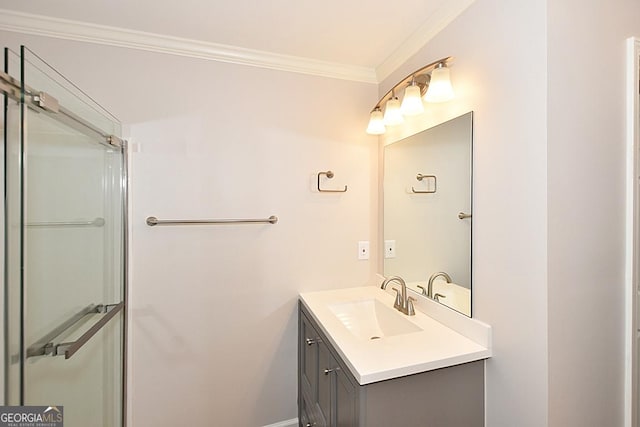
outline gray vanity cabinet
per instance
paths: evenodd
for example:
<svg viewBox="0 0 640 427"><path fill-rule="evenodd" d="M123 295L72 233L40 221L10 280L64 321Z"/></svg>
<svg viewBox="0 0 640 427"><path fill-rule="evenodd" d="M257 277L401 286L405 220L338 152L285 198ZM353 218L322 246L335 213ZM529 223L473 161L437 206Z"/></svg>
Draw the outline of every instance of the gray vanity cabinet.
<svg viewBox="0 0 640 427"><path fill-rule="evenodd" d="M484 427L484 364L482 360L360 386L301 302L299 306L298 377L298 395L299 423L301 427L450 427L455 426Z"/></svg>
<svg viewBox="0 0 640 427"><path fill-rule="evenodd" d="M306 315L301 313L299 317L299 397L298 395L300 425L304 427L313 427L356 426L356 397L357 385L347 374L344 366L334 354L333 350L315 325Z"/></svg>

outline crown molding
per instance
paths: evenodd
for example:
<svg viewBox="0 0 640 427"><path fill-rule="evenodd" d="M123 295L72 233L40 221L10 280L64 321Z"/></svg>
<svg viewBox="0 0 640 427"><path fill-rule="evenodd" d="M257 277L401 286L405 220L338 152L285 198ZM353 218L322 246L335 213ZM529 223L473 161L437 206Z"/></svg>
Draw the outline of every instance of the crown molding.
<svg viewBox="0 0 640 427"><path fill-rule="evenodd" d="M227 45L96 24L0 9L0 30L47 37L141 50L207 60L252 66L263 68L375 84L380 83L406 62L473 3L476 0L457 0L447 2L433 14L383 62L375 68L342 64Z"/></svg>
<svg viewBox="0 0 640 427"><path fill-rule="evenodd" d="M429 16L427 20L384 61L376 67L376 78L378 82L382 82L414 55L472 4L476 0L458 0L445 2L434 14Z"/></svg>
<svg viewBox="0 0 640 427"><path fill-rule="evenodd" d="M377 84L376 71L371 68L341 64L232 46L107 26L0 9L0 30L112 46L176 55L207 60L230 63L339 79Z"/></svg>

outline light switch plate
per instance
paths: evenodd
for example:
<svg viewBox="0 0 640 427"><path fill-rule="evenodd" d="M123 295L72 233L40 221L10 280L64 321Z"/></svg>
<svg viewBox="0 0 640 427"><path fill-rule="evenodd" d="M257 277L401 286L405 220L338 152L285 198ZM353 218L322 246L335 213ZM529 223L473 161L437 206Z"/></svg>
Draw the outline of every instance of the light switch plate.
<svg viewBox="0 0 640 427"><path fill-rule="evenodd" d="M370 245L369 241L359 241L358 244L358 259L363 260L368 260L369 258L370 249Z"/></svg>
<svg viewBox="0 0 640 427"><path fill-rule="evenodd" d="M396 257L396 241L394 240L385 240L384 243L384 257L387 259Z"/></svg>

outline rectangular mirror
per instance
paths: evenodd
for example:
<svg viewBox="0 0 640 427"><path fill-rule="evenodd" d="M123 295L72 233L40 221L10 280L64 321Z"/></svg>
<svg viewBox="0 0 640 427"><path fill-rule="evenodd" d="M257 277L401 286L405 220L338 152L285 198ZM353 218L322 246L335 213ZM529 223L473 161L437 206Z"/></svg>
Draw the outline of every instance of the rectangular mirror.
<svg viewBox="0 0 640 427"><path fill-rule="evenodd" d="M466 315L471 317L471 275L472 143L473 112L463 115L384 147L383 225L384 233L384 272L385 277L402 276L411 290L424 295Z"/></svg>

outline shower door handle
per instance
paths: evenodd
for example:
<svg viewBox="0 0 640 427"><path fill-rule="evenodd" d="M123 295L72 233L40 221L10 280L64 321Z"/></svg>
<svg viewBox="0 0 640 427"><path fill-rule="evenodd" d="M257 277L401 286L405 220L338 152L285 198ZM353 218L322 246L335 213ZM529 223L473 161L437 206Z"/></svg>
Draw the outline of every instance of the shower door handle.
<svg viewBox="0 0 640 427"><path fill-rule="evenodd" d="M60 356L64 355L66 360L71 357L103 327L124 308L124 301L114 305L90 305L55 329L26 350L26 358L47 355ZM86 315L91 314L102 313L103 312L107 313L103 317L84 333L76 341L55 344L54 339L62 334L83 319Z"/></svg>
<svg viewBox="0 0 640 427"><path fill-rule="evenodd" d="M105 316L103 317L88 330L79 338L72 342L62 343L57 346L55 352L55 356L65 355L65 359L69 359L97 333L101 329L113 318L121 311L124 306L124 302L120 302L107 312Z"/></svg>

